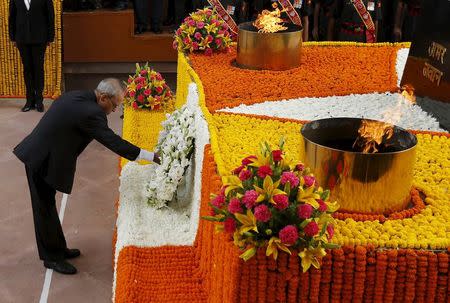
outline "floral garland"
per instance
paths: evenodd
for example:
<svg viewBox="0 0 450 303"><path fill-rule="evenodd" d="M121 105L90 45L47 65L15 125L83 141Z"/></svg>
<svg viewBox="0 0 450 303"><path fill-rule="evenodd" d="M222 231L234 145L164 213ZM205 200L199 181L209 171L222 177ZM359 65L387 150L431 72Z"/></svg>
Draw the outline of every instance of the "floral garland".
<svg viewBox="0 0 450 303"><path fill-rule="evenodd" d="M215 51L227 51L232 41L231 34L228 25L218 16L216 12L208 8L206 8L192 13L187 17L186 17L181 25L176 31L173 44L174 49L185 52L201 52L206 55L211 55Z"/></svg>
<svg viewBox="0 0 450 303"><path fill-rule="evenodd" d="M218 195L214 195L211 204L213 211L213 216L204 216L206 220L221 222L217 227L217 231L224 231L233 235L235 245L246 251L240 257L247 261L255 255L258 247L266 247L266 255L277 259L280 250L292 255L292 249L299 251L298 256L302 259L301 263L304 273L312 266L319 269L321 258L326 255L325 249L338 247L329 242L334 235L333 221L331 214L339 208L336 202L332 203L328 202L329 192L319 187L314 177L304 165L290 160L283 153L284 141L281 139L278 150L272 150L267 143L261 145L261 151L256 155L248 156L242 160L242 165L235 169L232 176L223 177L223 187Z"/></svg>
<svg viewBox="0 0 450 303"><path fill-rule="evenodd" d="M163 109L170 112L174 106L174 98L173 94L163 78L161 74L151 69L147 63L141 67L137 62L136 67L135 75L130 75L127 82L126 94L124 100L126 105L132 106L135 109L141 109L158 110Z"/></svg>
<svg viewBox="0 0 450 303"><path fill-rule="evenodd" d="M194 123L194 112L185 105L180 109L174 112L162 123L163 129L160 133L156 149L160 155L161 159L161 164L155 168L151 178L145 187L144 192L144 196L148 198L148 204L153 207L158 208L166 206L173 198L175 192L190 162L190 158L194 148L194 138L195 134Z"/></svg>

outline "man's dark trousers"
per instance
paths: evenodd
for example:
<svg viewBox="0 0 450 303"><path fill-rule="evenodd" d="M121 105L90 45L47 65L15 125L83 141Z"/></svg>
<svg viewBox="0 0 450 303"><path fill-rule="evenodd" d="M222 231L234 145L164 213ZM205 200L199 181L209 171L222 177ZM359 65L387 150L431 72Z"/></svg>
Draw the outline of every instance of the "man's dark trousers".
<svg viewBox="0 0 450 303"><path fill-rule="evenodd" d="M67 246L57 211L55 198L56 190L46 183L41 175L41 172L31 170L29 167L25 166L31 197L35 230L35 233L38 249L40 259L46 261L58 261L64 259L64 252Z"/></svg>
<svg viewBox="0 0 450 303"><path fill-rule="evenodd" d="M26 88L26 98L32 105L37 104L42 104L43 100L44 78L44 61L46 48L46 44L26 44L18 43L17 46L22 60L25 84Z"/></svg>

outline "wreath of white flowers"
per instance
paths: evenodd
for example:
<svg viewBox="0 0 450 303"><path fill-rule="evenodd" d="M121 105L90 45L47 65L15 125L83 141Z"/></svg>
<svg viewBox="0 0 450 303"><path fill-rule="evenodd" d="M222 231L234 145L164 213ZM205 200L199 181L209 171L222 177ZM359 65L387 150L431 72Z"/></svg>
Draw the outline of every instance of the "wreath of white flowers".
<svg viewBox="0 0 450 303"><path fill-rule="evenodd" d="M194 127L194 112L185 105L180 109L167 116L167 119L162 123L163 129L160 133L156 149L160 155L161 161L161 165L155 165L154 172L144 188L144 196L147 197L148 204L152 207L159 208L166 206L173 198L179 184L186 170L190 163L190 159L193 153L194 149L195 128Z"/></svg>

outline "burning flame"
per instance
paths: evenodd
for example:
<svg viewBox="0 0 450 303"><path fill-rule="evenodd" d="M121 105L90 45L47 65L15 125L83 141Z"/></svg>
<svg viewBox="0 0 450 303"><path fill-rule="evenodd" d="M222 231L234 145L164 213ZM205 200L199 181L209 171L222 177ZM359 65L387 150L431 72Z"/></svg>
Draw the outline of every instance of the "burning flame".
<svg viewBox="0 0 450 303"><path fill-rule="evenodd" d="M388 139L392 137L393 133L393 125L388 123L381 123L377 121L362 120L361 126L358 131L359 136L353 144L353 148L358 147L362 148L362 153L376 153L380 144L382 143L383 139Z"/></svg>
<svg viewBox="0 0 450 303"><path fill-rule="evenodd" d="M355 141L352 147L362 149L362 153L376 153L378 150L380 145L383 141L383 139L388 140L393 136L393 125L399 122L402 116L402 108L406 106L410 106L416 102L416 98L414 92L414 88L409 85L405 85L400 88L401 95L395 107L394 108L390 108L384 112L382 120L385 121L389 121L389 123L385 123L363 120L358 132L359 136Z"/></svg>
<svg viewBox="0 0 450 303"><path fill-rule="evenodd" d="M407 84L403 86L402 86L400 90L401 90L401 95L407 100L414 104L416 103L416 98L414 92L414 88L411 86Z"/></svg>
<svg viewBox="0 0 450 303"><path fill-rule="evenodd" d="M257 28L259 33L273 33L285 30L288 28L280 24L284 22L280 17L281 13L285 10L280 10L276 2L272 4L274 11L265 10L264 9L260 15L259 13L257 18L254 22L253 25Z"/></svg>

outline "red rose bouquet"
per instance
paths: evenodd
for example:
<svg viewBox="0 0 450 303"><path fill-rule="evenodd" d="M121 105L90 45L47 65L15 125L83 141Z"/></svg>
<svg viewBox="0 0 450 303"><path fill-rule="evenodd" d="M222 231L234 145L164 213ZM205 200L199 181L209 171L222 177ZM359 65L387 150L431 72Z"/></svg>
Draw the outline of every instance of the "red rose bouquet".
<svg viewBox="0 0 450 303"><path fill-rule="evenodd" d="M240 257L247 260L255 255L257 248L265 247L267 256L271 255L276 259L280 250L290 254L293 250L297 251L301 261L303 271L307 271L311 265L319 269L321 258L326 255L325 249L338 247L330 242L334 234L332 213L336 211L339 207L336 202L329 202L329 191L321 188L308 168L301 163L294 163L285 156L283 150L283 139L278 150L272 150L267 143L263 144L259 153L242 159L242 165L235 169L232 175L222 178L223 186L220 192L216 195L212 195L212 214L202 218L207 220L219 222L216 228L232 235L235 245L246 251Z"/></svg>

